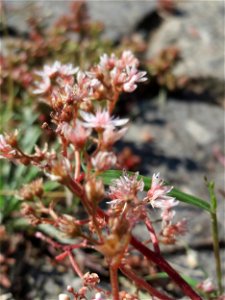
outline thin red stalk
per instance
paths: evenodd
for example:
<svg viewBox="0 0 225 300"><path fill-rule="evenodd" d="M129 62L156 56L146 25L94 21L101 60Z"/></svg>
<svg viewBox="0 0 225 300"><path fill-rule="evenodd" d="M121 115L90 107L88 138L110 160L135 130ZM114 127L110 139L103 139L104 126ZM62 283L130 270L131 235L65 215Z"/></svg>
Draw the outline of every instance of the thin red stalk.
<svg viewBox="0 0 225 300"><path fill-rule="evenodd" d="M80 199L89 216L91 216L93 217L93 221L95 228L95 229L98 234L100 241L104 240L103 239L102 236L101 231L99 228L95 215L93 215L93 211L94 213L95 211L88 201L88 200L83 189L79 183L75 181L70 178L66 183L68 188L75 194L80 197Z"/></svg>
<svg viewBox="0 0 225 300"><path fill-rule="evenodd" d="M70 260L72 266L75 272L75 274L76 272L81 279L83 276L83 274L78 265L71 251L67 251L68 256Z"/></svg>
<svg viewBox="0 0 225 300"><path fill-rule="evenodd" d="M54 247L56 249L60 249L64 251L70 251L74 249L83 248L91 247L85 242L85 241L79 244L66 245L64 244L59 243L46 236L42 233L41 232L37 232L35 236L40 239L48 243Z"/></svg>
<svg viewBox="0 0 225 300"><path fill-rule="evenodd" d="M158 298L158 299L165 300L172 300L174 299L158 291L146 282L146 281L139 277L133 272L129 269L127 268L123 265L121 265L120 268L121 272L125 275L136 284L136 286L149 292L149 294Z"/></svg>
<svg viewBox="0 0 225 300"><path fill-rule="evenodd" d="M119 293L118 276L118 269L116 268L114 268L110 266L109 268L110 270L110 279L112 292L113 300L119 300Z"/></svg>
<svg viewBox="0 0 225 300"><path fill-rule="evenodd" d="M75 181L71 178L67 178L67 179L65 183L65 184L73 193L79 197L82 197L83 193L83 189L81 185L76 181Z"/></svg>
<svg viewBox="0 0 225 300"><path fill-rule="evenodd" d="M154 252L148 248L134 237L132 236L131 240L131 244L138 250L149 260L153 262L157 265L168 274L175 283L179 286L186 296L188 296L193 300L202 300L202 299L186 282L173 268L169 265L159 253Z"/></svg>
<svg viewBox="0 0 225 300"><path fill-rule="evenodd" d="M153 227L151 222L147 216L146 215L145 223L148 230L150 234L151 239L153 244L154 249L156 253L160 253L159 243L155 232L154 227Z"/></svg>
<svg viewBox="0 0 225 300"><path fill-rule="evenodd" d="M66 182L66 186L76 195L79 197L84 207L89 215L92 216L92 209L85 195L83 187L76 181L75 182L72 178L68 178Z"/></svg>
<svg viewBox="0 0 225 300"><path fill-rule="evenodd" d="M75 153L75 165L76 163L75 167L74 180L77 180L80 174L80 155L79 151L76 150Z"/></svg>
<svg viewBox="0 0 225 300"><path fill-rule="evenodd" d="M117 103L119 97L119 93L115 91L114 90L115 93L113 98L110 102L109 100L109 111L111 115L113 111L116 103Z"/></svg>
<svg viewBox="0 0 225 300"><path fill-rule="evenodd" d="M61 248L61 250L63 245L57 242L56 242L50 238L46 236L42 233L40 232L36 232L35 236L40 239L48 243L54 247L55 248Z"/></svg>

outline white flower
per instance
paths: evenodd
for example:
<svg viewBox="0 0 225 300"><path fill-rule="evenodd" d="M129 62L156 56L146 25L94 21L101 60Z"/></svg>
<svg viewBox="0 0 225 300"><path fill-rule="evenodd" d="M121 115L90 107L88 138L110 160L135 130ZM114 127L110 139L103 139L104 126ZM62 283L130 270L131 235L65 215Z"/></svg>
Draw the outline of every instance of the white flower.
<svg viewBox="0 0 225 300"><path fill-rule="evenodd" d="M70 297L66 294L59 294L58 296L58 300L70 300Z"/></svg>
<svg viewBox="0 0 225 300"><path fill-rule="evenodd" d="M43 70L41 71L36 71L35 73L40 76L45 77L49 77L49 78L55 75L58 71L61 66L61 63L59 61L55 61L54 64L50 65L44 65Z"/></svg>
<svg viewBox="0 0 225 300"><path fill-rule="evenodd" d="M144 183L142 179L138 180L138 176L139 174L138 172L133 175L129 175L124 171L122 176L118 179L116 179L112 181L112 185L109 186L110 191L107 195L113 200L107 203L114 205L125 201L132 200L136 197L137 193L143 191L144 187Z"/></svg>
<svg viewBox="0 0 225 300"><path fill-rule="evenodd" d="M128 127L125 127L117 131L112 127L109 127L108 129L107 127L105 131L104 129L102 141L105 147L111 147L114 143L122 138L127 131L128 129Z"/></svg>
<svg viewBox="0 0 225 300"><path fill-rule="evenodd" d="M99 129L103 129L113 127L126 125L125 124L130 120L126 119L122 119L111 117L108 111L106 110L102 110L98 108L95 115L91 113L86 113L88 112L81 111L80 114L84 121L82 123L84 127L94 128L98 130Z"/></svg>
<svg viewBox="0 0 225 300"><path fill-rule="evenodd" d="M60 63L62 62L56 61L51 65L44 65L43 70L41 71L36 71L35 73L40 76L43 77L48 77L50 78L56 75L56 74L64 76L70 76L76 74L79 69L78 67L74 68L72 64L66 64L64 65Z"/></svg>
<svg viewBox="0 0 225 300"><path fill-rule="evenodd" d="M51 87L51 83L50 78L46 76L47 77L43 77L41 82L35 82L37 88L33 91L33 94L43 94L49 91Z"/></svg>
<svg viewBox="0 0 225 300"><path fill-rule="evenodd" d="M147 193L147 197L146 197L153 207L157 207L163 209L167 209L178 204L178 201L175 201L175 198L172 197L167 195L173 188L174 187L171 187L163 185L163 181L160 177L160 176L159 172L158 174L153 174L152 178L152 182L151 187Z"/></svg>
<svg viewBox="0 0 225 300"><path fill-rule="evenodd" d="M74 145L76 149L80 149L83 147L91 133L91 129L87 129L83 127L79 121L77 121L75 125L73 127L68 124L69 123L64 122L58 126L57 131L58 132L62 133L68 141L69 141Z"/></svg>
<svg viewBox="0 0 225 300"><path fill-rule="evenodd" d="M118 60L115 55L114 53L109 56L108 55L104 53L101 57L100 55L100 61L99 65L102 70L111 70L115 65L117 61L118 63Z"/></svg>
<svg viewBox="0 0 225 300"><path fill-rule="evenodd" d="M123 52L121 56L120 63L121 66L125 67L127 66L138 67L139 63L139 61L130 50L127 50L123 51Z"/></svg>
<svg viewBox="0 0 225 300"><path fill-rule="evenodd" d="M16 154L16 150L12 148L12 147L9 142L10 138L16 140L18 133L18 132L19 131L15 130L14 134L10 136L6 134L7 135L4 135L0 134L0 159L4 159L2 158L9 159L13 159Z"/></svg>
<svg viewBox="0 0 225 300"><path fill-rule="evenodd" d="M143 82L147 80L148 79L144 76L148 73L144 71L139 71L134 67L126 67L127 77L124 83L123 84L123 88L125 92L133 92L137 87L137 82Z"/></svg>
<svg viewBox="0 0 225 300"><path fill-rule="evenodd" d="M59 74L63 76L69 76L73 75L78 72L79 68L78 67L74 68L72 64L68 64L64 65L61 65L58 69Z"/></svg>
<svg viewBox="0 0 225 300"><path fill-rule="evenodd" d="M99 151L96 156L92 157L91 162L93 166L96 170L102 171L106 170L110 168L114 165L116 164L117 159L114 153L113 152Z"/></svg>

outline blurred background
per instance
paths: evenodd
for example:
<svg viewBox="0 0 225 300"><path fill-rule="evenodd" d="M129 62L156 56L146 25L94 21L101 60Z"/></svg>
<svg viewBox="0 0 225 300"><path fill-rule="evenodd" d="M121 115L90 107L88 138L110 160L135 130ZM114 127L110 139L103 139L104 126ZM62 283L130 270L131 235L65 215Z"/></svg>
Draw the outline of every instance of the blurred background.
<svg viewBox="0 0 225 300"><path fill-rule="evenodd" d="M222 261L225 260L224 202L225 198L224 115L225 102L224 87L224 50L225 6L224 1L186 1L180 0L122 1L17 1L7 0L1 2L1 54L0 58L1 68L0 80L1 88L1 133L10 131L19 127L21 144L29 153L34 147L35 143L43 144L43 138L54 144L54 138L50 133L41 138L41 124L48 119L49 110L37 101L32 93L35 78L34 71L41 68L45 64L58 60L80 66L85 69L97 61L102 53L120 53L124 49L131 49L140 60L142 69L148 72L149 81L132 94L121 96L117 110L117 115L129 117L132 121L130 128L124 139L116 145L122 167L131 170L138 170L143 174L151 176L155 172L160 172L163 178L181 190L209 200L204 177L215 182L218 205L218 212ZM15 195L16 190L39 174L35 169L17 168L1 160L1 189L0 193L1 223L0 232L1 250L0 263L2 300L18 299L53 299L69 284L75 287L78 282L66 265L59 266L54 263L53 254L45 244L33 237L34 229L27 227L18 213L20 204ZM178 245L161 248L164 254L172 264L192 277L202 279L206 277L216 278L213 260L209 215L205 212L181 203L177 209L179 216L187 218L190 230ZM46 186L47 191L63 192L63 197L69 197L65 191L58 190L56 186ZM144 237L145 233L140 225L135 233ZM87 267L96 271L96 263ZM106 276L101 268L98 272ZM81 264L85 262L81 254Z"/></svg>

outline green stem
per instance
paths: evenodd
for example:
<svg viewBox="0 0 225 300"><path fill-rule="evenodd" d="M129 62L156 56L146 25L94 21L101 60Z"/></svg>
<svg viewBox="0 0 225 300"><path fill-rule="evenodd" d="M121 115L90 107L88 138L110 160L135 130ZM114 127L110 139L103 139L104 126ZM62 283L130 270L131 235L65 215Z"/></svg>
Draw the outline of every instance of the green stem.
<svg viewBox="0 0 225 300"><path fill-rule="evenodd" d="M167 93L165 88L163 87L160 88L158 99L159 103L160 110L161 108L162 110L165 106L167 98Z"/></svg>
<svg viewBox="0 0 225 300"><path fill-rule="evenodd" d="M217 200L214 189L214 182L207 182L207 184L210 196L211 202L211 213L210 211L211 219L211 226L213 241L214 256L215 258L216 267L217 281L219 293L222 294L223 290L222 285L222 276L221 261L220 254L218 226L217 213Z"/></svg>
<svg viewBox="0 0 225 300"><path fill-rule="evenodd" d="M217 281L219 293L222 294L223 290L222 285L222 277L221 262L219 244L218 227L217 214L215 213L211 213L211 223L213 240L213 244L214 254L216 266Z"/></svg>

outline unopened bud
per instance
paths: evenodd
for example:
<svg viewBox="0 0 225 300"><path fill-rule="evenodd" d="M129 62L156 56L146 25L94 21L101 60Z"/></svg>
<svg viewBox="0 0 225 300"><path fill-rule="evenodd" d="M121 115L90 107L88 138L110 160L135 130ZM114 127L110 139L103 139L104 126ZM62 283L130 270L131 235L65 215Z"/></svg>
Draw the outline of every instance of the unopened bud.
<svg viewBox="0 0 225 300"><path fill-rule="evenodd" d="M70 300L70 297L66 294L59 294L59 296L58 300Z"/></svg>
<svg viewBox="0 0 225 300"><path fill-rule="evenodd" d="M94 202L95 203L101 201L104 196L105 192L104 189L104 185L102 181L103 180L90 179L85 185L85 189L87 197L90 202Z"/></svg>
<svg viewBox="0 0 225 300"><path fill-rule="evenodd" d="M88 273L84 274L83 278L83 282L84 286L90 287L92 288L96 286L100 281L98 274L94 273L92 273L86 272Z"/></svg>
<svg viewBox="0 0 225 300"><path fill-rule="evenodd" d="M80 229L80 227L76 224L76 220L71 216L67 215L64 215L58 219L58 226L59 230L65 234L65 236L72 238L79 236L81 232Z"/></svg>
<svg viewBox="0 0 225 300"><path fill-rule="evenodd" d="M39 198L43 195L44 190L43 189L43 182L42 178L35 180L29 184L24 185L22 189L19 192L19 197L26 201L33 200L33 199L35 196Z"/></svg>
<svg viewBox="0 0 225 300"><path fill-rule="evenodd" d="M15 147L17 146L17 141L18 131L16 130L15 129L14 133L7 134L6 136L6 140L9 145L14 148Z"/></svg>
<svg viewBox="0 0 225 300"><path fill-rule="evenodd" d="M74 293L74 288L73 290L72 286L68 285L67 287L67 291L70 293Z"/></svg>

